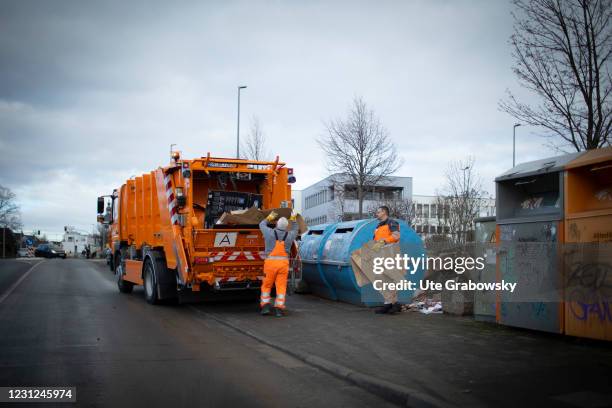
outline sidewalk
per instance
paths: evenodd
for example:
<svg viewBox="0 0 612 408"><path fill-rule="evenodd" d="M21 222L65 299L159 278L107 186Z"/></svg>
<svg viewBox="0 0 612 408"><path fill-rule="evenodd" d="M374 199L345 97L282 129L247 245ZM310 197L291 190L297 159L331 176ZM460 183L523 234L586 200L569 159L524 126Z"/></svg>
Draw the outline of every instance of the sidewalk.
<svg viewBox="0 0 612 408"><path fill-rule="evenodd" d="M293 295L288 298L289 315L283 318L258 316L253 303L224 303L194 305L197 309L232 326L261 338L270 343L281 345L302 354L320 358L366 375L416 391L452 406L484 406L515 407L520 404L569 407L582 406L612 406L612 391L609 386L609 374L612 370L612 345L608 344L511 328L487 323L477 322L470 318L408 312L390 316L375 315L372 310L342 303L329 301L308 295Z"/></svg>

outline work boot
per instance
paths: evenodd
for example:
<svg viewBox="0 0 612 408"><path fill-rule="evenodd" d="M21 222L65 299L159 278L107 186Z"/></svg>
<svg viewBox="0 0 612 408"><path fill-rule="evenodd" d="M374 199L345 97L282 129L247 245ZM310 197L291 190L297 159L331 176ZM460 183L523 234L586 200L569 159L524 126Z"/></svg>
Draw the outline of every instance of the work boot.
<svg viewBox="0 0 612 408"><path fill-rule="evenodd" d="M283 309L279 308L275 308L275 316L278 317L282 317L284 316L284 312Z"/></svg>
<svg viewBox="0 0 612 408"><path fill-rule="evenodd" d="M401 312L401 303L400 305L397 301L396 303L393 303L388 313L391 314L393 314Z"/></svg>
<svg viewBox="0 0 612 408"><path fill-rule="evenodd" d="M264 304L261 309L261 315L269 315L270 313L270 304Z"/></svg>
<svg viewBox="0 0 612 408"><path fill-rule="evenodd" d="M391 309L393 305L391 304L385 304L382 306L377 308L375 311L376 314L387 314Z"/></svg>

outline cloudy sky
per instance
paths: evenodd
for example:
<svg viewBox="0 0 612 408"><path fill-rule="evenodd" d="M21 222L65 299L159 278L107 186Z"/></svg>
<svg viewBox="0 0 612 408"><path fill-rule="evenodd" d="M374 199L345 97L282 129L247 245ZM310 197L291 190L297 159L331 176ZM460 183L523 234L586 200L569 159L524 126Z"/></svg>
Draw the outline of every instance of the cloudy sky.
<svg viewBox="0 0 612 408"><path fill-rule="evenodd" d="M257 116L263 124L269 148L295 169L300 189L325 176L324 160L315 140L324 134L324 121L345 115L353 96L361 96L385 124L405 163L397 175L413 176L415 194L432 194L441 187L447 162L473 155L486 189L494 192L493 178L511 166L513 119L496 107L508 87L528 101L529 95L521 91L513 77L508 39L512 31L511 5L505 1L276 1L110 2L0 0L0 183L17 193L26 232L38 228L50 234L62 232L64 224L91 231L95 218L95 198L109 192L129 177L168 163L169 143L176 143L185 158L207 154L230 157L235 154L236 114L236 87L243 84L249 87L242 92L241 133L245 137L252 117ZM517 158L519 162L554 155L535 129L524 127L518 129Z"/></svg>

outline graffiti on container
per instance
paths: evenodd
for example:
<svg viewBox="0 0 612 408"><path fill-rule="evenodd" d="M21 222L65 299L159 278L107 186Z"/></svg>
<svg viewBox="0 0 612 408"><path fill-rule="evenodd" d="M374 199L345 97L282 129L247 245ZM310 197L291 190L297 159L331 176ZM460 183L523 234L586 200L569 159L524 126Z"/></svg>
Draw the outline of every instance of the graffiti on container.
<svg viewBox="0 0 612 408"><path fill-rule="evenodd" d="M602 189L595 194L596 198L600 201L612 201L612 187Z"/></svg>
<svg viewBox="0 0 612 408"><path fill-rule="evenodd" d="M524 291L527 290L531 295L536 297L543 291L554 289L556 278L556 263L553 254L553 248L554 244L546 243L527 242L521 243L516 244L516 251L514 259L514 270L518 287Z"/></svg>
<svg viewBox="0 0 612 408"><path fill-rule="evenodd" d="M612 309L609 301L601 300L593 302L589 300L585 301L575 300L583 295L578 293L573 293L572 297L575 299L569 302L571 312L575 318L581 321L585 321L591 318L595 318L602 322L612 322Z"/></svg>
<svg viewBox="0 0 612 408"><path fill-rule="evenodd" d="M567 277L568 299L569 307L572 314L577 320L586 321L592 319L602 322L612 322L612 310L611 306L612 294L612 265L603 263L588 263L576 262L571 266Z"/></svg>
<svg viewBox="0 0 612 408"><path fill-rule="evenodd" d="M571 222L569 225L569 234L570 238L574 241L579 242L581 241L581 235L580 231L576 222Z"/></svg>
<svg viewBox="0 0 612 408"><path fill-rule="evenodd" d="M546 320L549 318L549 313L548 308L546 303L542 302L533 302L535 303L531 303L531 308L532 316L537 319L541 319Z"/></svg>

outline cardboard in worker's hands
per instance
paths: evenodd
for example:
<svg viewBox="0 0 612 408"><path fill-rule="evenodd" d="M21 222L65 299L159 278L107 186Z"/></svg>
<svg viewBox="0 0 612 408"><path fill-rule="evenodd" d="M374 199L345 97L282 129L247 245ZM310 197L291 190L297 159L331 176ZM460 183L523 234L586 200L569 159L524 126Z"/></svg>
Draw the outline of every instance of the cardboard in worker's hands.
<svg viewBox="0 0 612 408"><path fill-rule="evenodd" d="M399 282L405 278L406 271L400 268L384 269L383 274L376 274L373 272L374 268L374 258L394 258L400 251L399 243L387 244L377 250L373 246L377 243L372 240L363 245L361 248L353 252L351 256L351 263L359 267L354 269L355 277L358 282L363 280L364 276L370 283L376 280L382 280L386 282Z"/></svg>

